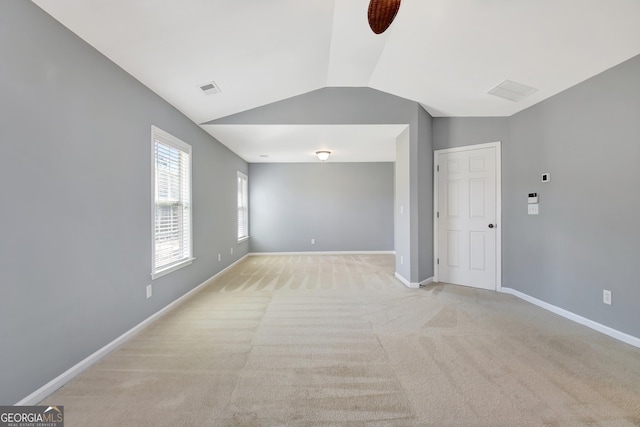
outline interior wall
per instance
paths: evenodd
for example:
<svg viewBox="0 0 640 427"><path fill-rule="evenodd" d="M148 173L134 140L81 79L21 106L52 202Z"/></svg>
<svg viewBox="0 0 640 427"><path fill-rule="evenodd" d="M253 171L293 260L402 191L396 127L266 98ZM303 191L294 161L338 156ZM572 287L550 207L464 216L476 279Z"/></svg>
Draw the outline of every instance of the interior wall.
<svg viewBox="0 0 640 427"><path fill-rule="evenodd" d="M433 278L434 274L433 227L433 166L434 162L433 145L433 118L420 106L418 110L418 137L416 154L410 157L416 164L411 168L417 173L411 189L416 192L417 197L418 209L414 217L416 221L415 229L417 229L418 271L412 273L412 280L419 283Z"/></svg>
<svg viewBox="0 0 640 427"><path fill-rule="evenodd" d="M432 191L433 155L431 117L427 111L417 103L369 88L334 88L328 87L209 122L206 124L390 124L409 124L409 146L406 153L409 177L409 185L408 189L410 201L407 220L411 229L407 240L396 239L396 253L403 253L408 274L401 277L414 286L433 275L433 259L432 226L425 227L421 225L423 221L432 221L433 214L432 199L428 192ZM396 271L405 268L396 263Z"/></svg>
<svg viewBox="0 0 640 427"><path fill-rule="evenodd" d="M257 163L249 165L250 223L250 252L367 251L394 251L393 234L394 164L389 162L381 163L333 163L329 161L322 163Z"/></svg>
<svg viewBox="0 0 640 427"><path fill-rule="evenodd" d="M207 134L203 130L29 1L2 1L0 7L0 117L2 202L0 206L0 278L2 293L0 300L0 404L16 403L247 253L248 244L236 244L236 170L247 172L247 164ZM154 124L193 146L193 188L194 264L151 281L152 214L151 131ZM146 300L146 285L153 284L153 297Z"/></svg>
<svg viewBox="0 0 640 427"><path fill-rule="evenodd" d="M433 150L461 147L471 145L495 142L499 141L504 145L508 144L509 134L509 117L438 117L433 119Z"/></svg>
<svg viewBox="0 0 640 427"><path fill-rule="evenodd" d="M396 272L402 277L407 279L411 277L410 248L411 236L410 209L411 205L410 192L410 129L407 129L396 138L395 189L395 221L394 238L396 251Z"/></svg>
<svg viewBox="0 0 640 427"><path fill-rule="evenodd" d="M640 337L640 270L638 259L640 252L640 199L637 188L640 178L640 56L638 56L511 117L509 144L504 145L503 216L509 219L503 231L504 269L504 285L635 337ZM538 192L540 200L540 214L536 216L527 215L526 199L528 192ZM603 289L612 290L613 305L603 305ZM551 173L551 180L547 183L541 183L541 173Z"/></svg>
<svg viewBox="0 0 640 427"><path fill-rule="evenodd" d="M415 122L418 103L369 88L363 87L326 87L314 91L235 114L213 120L204 124L295 124L299 125L312 124L409 124Z"/></svg>
<svg viewBox="0 0 640 427"><path fill-rule="evenodd" d="M636 308L640 297L640 272L637 260L640 249L640 224L636 219L640 206L640 198L636 196L636 183L640 182L640 120L640 55L509 118L435 118L433 122L435 150L502 140L502 247L503 285L635 337L640 337L640 311ZM527 194L536 191L540 198L540 215L527 215ZM612 290L613 302L611 306L603 304L602 289ZM541 183L541 173L551 173L551 182Z"/></svg>

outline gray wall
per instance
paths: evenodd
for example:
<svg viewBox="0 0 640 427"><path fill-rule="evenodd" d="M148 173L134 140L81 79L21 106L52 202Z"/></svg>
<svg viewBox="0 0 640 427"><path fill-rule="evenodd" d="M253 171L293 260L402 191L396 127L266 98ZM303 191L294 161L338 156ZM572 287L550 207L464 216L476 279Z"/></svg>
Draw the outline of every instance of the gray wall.
<svg viewBox="0 0 640 427"><path fill-rule="evenodd" d="M418 207L417 214L413 216L416 222L412 229L418 229L417 239L413 239L418 258L417 271L412 271L412 281L423 281L434 276L433 263L434 256L433 249L433 155L433 119L424 109L418 108L418 138L415 154L411 153L412 170L417 174L412 181L411 190L416 193Z"/></svg>
<svg viewBox="0 0 640 427"><path fill-rule="evenodd" d="M504 147L503 206L505 221L503 249L504 285L636 337L640 337L640 220L640 192L640 55L564 92L511 117L509 143ZM538 192L540 196L540 216L528 216L526 209L527 192ZM602 304L602 289L612 290L613 306ZM551 172L551 181L542 185L540 175L544 172Z"/></svg>
<svg viewBox="0 0 640 427"><path fill-rule="evenodd" d="M249 165L250 222L251 252L345 251L393 251L393 237L394 163L322 163L258 163ZM316 245L311 245L311 239L316 239Z"/></svg>
<svg viewBox="0 0 640 427"><path fill-rule="evenodd" d="M395 187L395 233L394 237L396 252L396 272L401 276L407 279L411 277L410 248L409 243L411 240L411 225L410 221L411 191L410 160L410 130L408 127L404 132L400 134L396 140Z"/></svg>
<svg viewBox="0 0 640 427"><path fill-rule="evenodd" d="M433 119L434 145L436 149L502 140L503 285L636 337L640 337L640 263L640 223L637 219L640 206L637 187L640 182L640 55L628 61L509 118L437 118ZM528 216L526 195L530 192L538 192L540 196L540 216ZM602 289L613 291L613 306L602 304ZM542 184L540 175L545 172L551 173L551 182Z"/></svg>
<svg viewBox="0 0 640 427"><path fill-rule="evenodd" d="M439 117L433 119L433 146L434 150L460 147L470 145L487 143L500 141L504 144L508 144L509 128L509 117L481 117L477 118L473 117Z"/></svg>
<svg viewBox="0 0 640 427"><path fill-rule="evenodd" d="M1 1L0 6L0 132L1 147L0 262L0 404L14 404L248 252L248 244L236 245L236 170L247 171L247 165L201 129L29 1ZM193 146L193 180L194 264L151 282L151 128L152 123ZM153 297L147 301L144 287L153 282ZM217 261L217 252L223 253L222 263ZM233 258L229 255L231 246L236 250Z"/></svg>
<svg viewBox="0 0 640 427"><path fill-rule="evenodd" d="M405 216L396 216L395 221L407 221L410 232L395 239L396 254L401 253L405 260L405 264L402 268L396 262L396 270L408 281L414 284L433 276L433 261L432 226L420 226L424 222L431 224L433 215L432 188L433 162L431 116L418 103L368 88L324 88L265 106L208 122L208 124L409 124L409 148L402 152L408 157L406 163L409 180L409 209ZM404 174L401 169L396 168L397 173Z"/></svg>
<svg viewBox="0 0 640 427"><path fill-rule="evenodd" d="M372 89L361 87L326 87L311 92L253 109L211 121L204 124L258 124L409 124L415 121L418 104L412 101Z"/></svg>

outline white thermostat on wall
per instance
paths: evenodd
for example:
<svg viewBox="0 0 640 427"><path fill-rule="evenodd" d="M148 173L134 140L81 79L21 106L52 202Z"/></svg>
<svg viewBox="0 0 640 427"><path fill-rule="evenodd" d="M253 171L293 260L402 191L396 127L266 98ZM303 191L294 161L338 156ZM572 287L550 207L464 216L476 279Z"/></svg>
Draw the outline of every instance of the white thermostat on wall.
<svg viewBox="0 0 640 427"><path fill-rule="evenodd" d="M550 173L543 173L542 176L542 182L549 182L550 180Z"/></svg>
<svg viewBox="0 0 640 427"><path fill-rule="evenodd" d="M537 204L538 202L538 194L536 193L529 193L528 196L528 203L531 204Z"/></svg>

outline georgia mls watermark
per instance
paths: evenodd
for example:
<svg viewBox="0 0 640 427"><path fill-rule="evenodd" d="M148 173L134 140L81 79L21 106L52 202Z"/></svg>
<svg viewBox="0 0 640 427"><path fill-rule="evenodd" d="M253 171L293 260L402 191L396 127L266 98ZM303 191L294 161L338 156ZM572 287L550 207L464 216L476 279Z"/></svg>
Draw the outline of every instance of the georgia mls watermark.
<svg viewBox="0 0 640 427"><path fill-rule="evenodd" d="M64 427L64 406L0 406L0 427Z"/></svg>

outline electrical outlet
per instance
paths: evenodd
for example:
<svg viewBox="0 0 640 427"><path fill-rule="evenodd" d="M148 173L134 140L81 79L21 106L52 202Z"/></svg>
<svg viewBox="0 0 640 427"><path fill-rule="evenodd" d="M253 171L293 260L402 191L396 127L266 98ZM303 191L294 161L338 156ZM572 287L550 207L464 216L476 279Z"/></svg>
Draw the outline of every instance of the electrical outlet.
<svg viewBox="0 0 640 427"><path fill-rule="evenodd" d="M612 303L612 294L610 290L605 290L607 289L603 290L603 302L604 304L611 305Z"/></svg>
<svg viewBox="0 0 640 427"><path fill-rule="evenodd" d="M311 244L314 245L316 244L316 239L311 239Z"/></svg>
<svg viewBox="0 0 640 427"><path fill-rule="evenodd" d="M403 264L404 260L403 256L400 256L400 264Z"/></svg>
<svg viewBox="0 0 640 427"><path fill-rule="evenodd" d="M218 257L218 261L221 261L221 255L219 252Z"/></svg>
<svg viewBox="0 0 640 427"><path fill-rule="evenodd" d="M539 213L539 208L538 204L529 204L528 207L528 214L531 215L538 215Z"/></svg>
<svg viewBox="0 0 640 427"><path fill-rule="evenodd" d="M146 286L146 297L147 299L151 298L152 294L152 285L150 284Z"/></svg>
<svg viewBox="0 0 640 427"><path fill-rule="evenodd" d="M230 248L230 254L233 255L234 251L234 249L232 248Z"/></svg>

